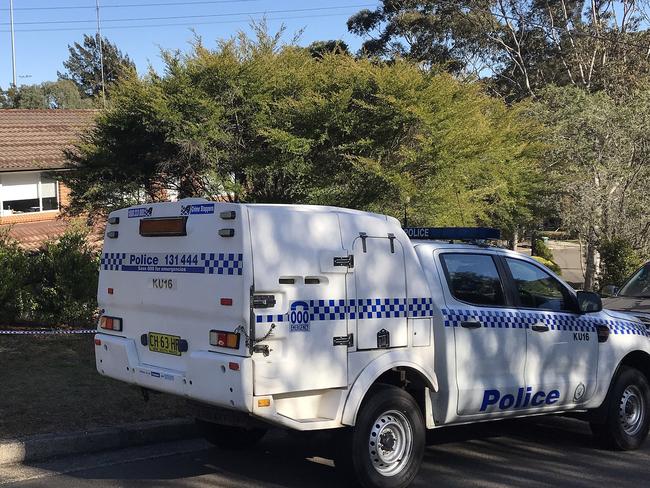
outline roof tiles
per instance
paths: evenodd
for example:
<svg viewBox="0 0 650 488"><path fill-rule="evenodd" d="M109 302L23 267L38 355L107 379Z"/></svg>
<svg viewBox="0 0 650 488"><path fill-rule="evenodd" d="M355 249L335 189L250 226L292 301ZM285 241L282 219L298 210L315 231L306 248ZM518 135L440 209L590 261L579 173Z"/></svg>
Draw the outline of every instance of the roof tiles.
<svg viewBox="0 0 650 488"><path fill-rule="evenodd" d="M0 172L45 169L49 170L64 168L67 164L62 150L71 145L82 131L92 125L94 117L98 114L98 110L41 110L1 109L0 114Z"/></svg>

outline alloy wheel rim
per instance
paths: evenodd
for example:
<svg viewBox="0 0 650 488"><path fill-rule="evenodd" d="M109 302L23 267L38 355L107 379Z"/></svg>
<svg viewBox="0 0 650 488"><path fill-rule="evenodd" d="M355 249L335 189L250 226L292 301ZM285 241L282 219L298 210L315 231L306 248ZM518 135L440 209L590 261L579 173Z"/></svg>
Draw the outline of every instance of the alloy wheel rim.
<svg viewBox="0 0 650 488"><path fill-rule="evenodd" d="M410 460L413 449L413 430L410 422L401 412L394 410L383 412L375 421L371 429L368 441L368 447L372 464L376 471L384 476L393 476L404 470Z"/></svg>

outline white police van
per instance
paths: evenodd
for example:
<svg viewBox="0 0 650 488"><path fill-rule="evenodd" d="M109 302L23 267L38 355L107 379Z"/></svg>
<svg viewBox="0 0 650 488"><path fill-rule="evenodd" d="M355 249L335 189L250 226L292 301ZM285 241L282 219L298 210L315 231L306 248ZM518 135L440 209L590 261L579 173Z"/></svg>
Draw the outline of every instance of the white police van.
<svg viewBox="0 0 650 488"><path fill-rule="evenodd" d="M514 252L478 244L452 244L450 240L495 238L490 230L402 229L396 218L332 207L230 204L192 199L147 205L112 212L107 224L98 293L102 315L95 340L97 368L101 374L143 387L189 398L206 437L221 446L244 447L260 439L269 424L303 431L341 428L337 464L352 470L363 487L401 487L410 484L419 469L425 442L425 429L538 414L582 412L599 438L616 449L635 449L645 440L650 420L650 331L633 317L603 310L598 295L575 291L534 260Z"/></svg>

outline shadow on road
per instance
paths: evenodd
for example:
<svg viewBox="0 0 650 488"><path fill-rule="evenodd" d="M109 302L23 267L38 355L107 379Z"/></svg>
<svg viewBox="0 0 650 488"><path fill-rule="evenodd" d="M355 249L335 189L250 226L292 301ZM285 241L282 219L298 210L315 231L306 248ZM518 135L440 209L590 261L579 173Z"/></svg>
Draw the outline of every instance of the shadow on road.
<svg viewBox="0 0 650 488"><path fill-rule="evenodd" d="M596 448L586 424L572 419L540 417L442 429L429 433L423 467L415 486L503 486L558 486L591 487L609 484L619 486L646 486L650 477L650 445L636 452L612 452ZM136 486L132 481L139 480L137 486L161 486L170 483L178 487L221 486L238 487L262 486L305 487L329 487L342 484L333 466L331 449L336 449L329 434L307 435L274 431L255 449L237 452L219 450L215 448L168 458L148 460L130 468L128 464L122 466L117 477L115 469L104 468L70 474L71 479L120 479L119 486Z"/></svg>

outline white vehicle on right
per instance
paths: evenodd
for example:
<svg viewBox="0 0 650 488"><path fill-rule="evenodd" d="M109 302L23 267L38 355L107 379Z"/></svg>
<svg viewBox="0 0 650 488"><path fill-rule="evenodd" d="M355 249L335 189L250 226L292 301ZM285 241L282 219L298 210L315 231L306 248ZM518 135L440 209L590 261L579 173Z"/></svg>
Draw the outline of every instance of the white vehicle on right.
<svg viewBox="0 0 650 488"><path fill-rule="evenodd" d="M336 466L351 473L365 488L405 488L415 479L422 460L427 429L534 415L567 413L583 415L600 439L616 449L635 449L645 441L650 421L650 334L643 323L632 315L604 310L598 294L575 290L530 257L486 244L499 236L494 229L403 228L393 217L340 208L296 205L236 204L190 199L117 210L108 217L97 297L102 312L95 340L97 370L103 375L151 390L187 398L205 438L223 448L245 448L260 440L269 426L304 431L337 430Z"/></svg>

